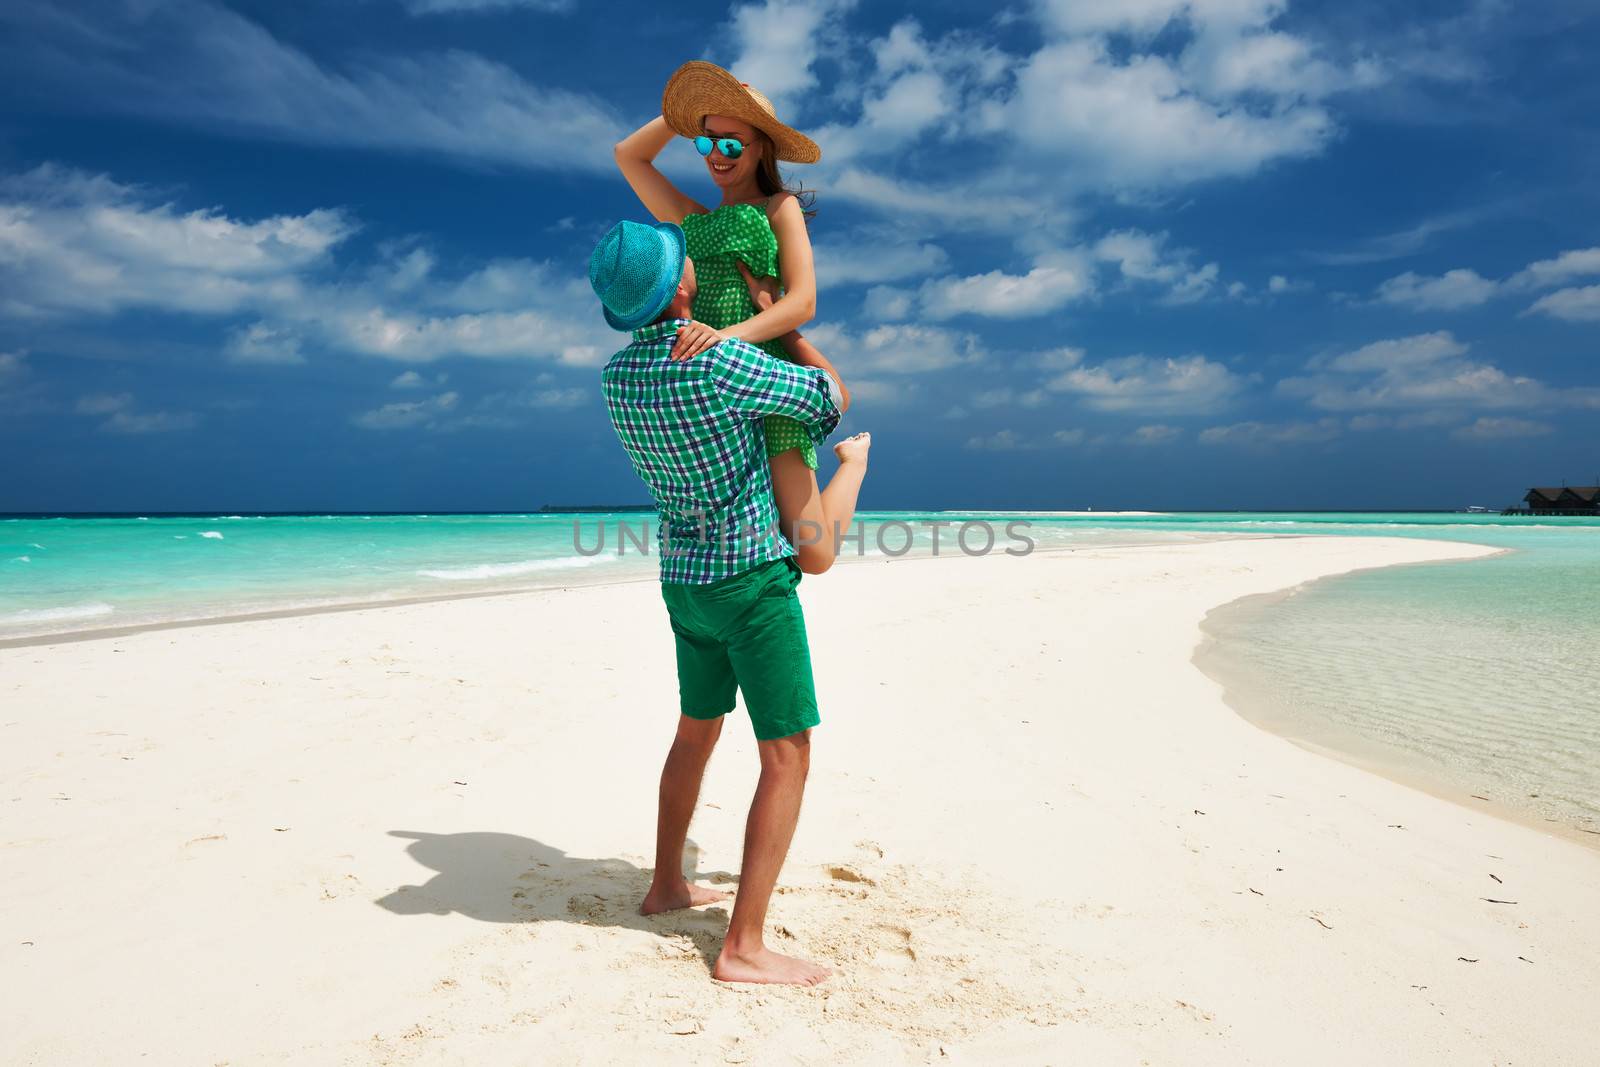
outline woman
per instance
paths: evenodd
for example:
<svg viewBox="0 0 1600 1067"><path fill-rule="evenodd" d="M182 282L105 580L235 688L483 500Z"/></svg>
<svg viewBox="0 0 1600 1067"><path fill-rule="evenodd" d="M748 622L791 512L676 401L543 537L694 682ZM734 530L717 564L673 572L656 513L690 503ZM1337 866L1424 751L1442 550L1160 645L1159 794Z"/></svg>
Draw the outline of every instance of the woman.
<svg viewBox="0 0 1600 1067"><path fill-rule="evenodd" d="M777 161L816 162L821 152L809 138L780 122L767 98L714 64L697 61L683 65L670 79L663 96L663 114L615 146L617 165L641 201L658 220L682 225L700 285L693 307L697 321L680 330L672 358L689 359L721 340L736 337L776 356L822 369L838 380L848 408L848 392L833 367L797 330L814 315L816 287L811 248L802 199L783 185ZM774 495L784 533L796 547L799 565L805 573L821 574L833 564L842 534L851 523L867 465L870 435L858 433L833 448L841 464L825 490L818 490L815 447L795 421L774 416L765 424ZM672 184L653 162L677 133L693 139L721 196L712 212Z"/></svg>

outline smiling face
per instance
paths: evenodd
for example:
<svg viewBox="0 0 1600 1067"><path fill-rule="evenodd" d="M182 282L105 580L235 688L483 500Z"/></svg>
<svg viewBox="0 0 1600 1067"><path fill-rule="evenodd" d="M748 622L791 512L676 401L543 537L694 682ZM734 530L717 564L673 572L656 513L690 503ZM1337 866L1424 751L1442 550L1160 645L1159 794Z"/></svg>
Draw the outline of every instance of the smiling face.
<svg viewBox="0 0 1600 1067"><path fill-rule="evenodd" d="M756 184L757 165L768 146L753 126L734 118L714 115L705 117L702 123L703 132L714 140L722 138L735 138L744 145L744 150L738 159L728 159L715 146L705 161L713 181L721 188L725 189Z"/></svg>

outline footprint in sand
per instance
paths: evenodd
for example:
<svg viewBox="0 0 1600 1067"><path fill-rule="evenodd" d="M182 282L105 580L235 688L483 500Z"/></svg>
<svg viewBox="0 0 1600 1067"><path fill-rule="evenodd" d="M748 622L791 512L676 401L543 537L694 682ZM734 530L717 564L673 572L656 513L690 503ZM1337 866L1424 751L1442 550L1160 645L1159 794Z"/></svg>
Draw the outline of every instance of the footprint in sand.
<svg viewBox="0 0 1600 1067"><path fill-rule="evenodd" d="M606 899L593 894L577 894L568 899L567 906L568 913L581 920L598 921L604 917L607 910Z"/></svg>
<svg viewBox="0 0 1600 1067"><path fill-rule="evenodd" d="M876 883L853 866L846 864L840 864L826 868L827 873L833 880L837 881L860 884L874 887Z"/></svg>
<svg viewBox="0 0 1600 1067"><path fill-rule="evenodd" d="M909 929L898 926L879 926L877 930L879 946L873 957L874 964L896 970L906 970L916 964L917 956L912 944L912 933Z"/></svg>

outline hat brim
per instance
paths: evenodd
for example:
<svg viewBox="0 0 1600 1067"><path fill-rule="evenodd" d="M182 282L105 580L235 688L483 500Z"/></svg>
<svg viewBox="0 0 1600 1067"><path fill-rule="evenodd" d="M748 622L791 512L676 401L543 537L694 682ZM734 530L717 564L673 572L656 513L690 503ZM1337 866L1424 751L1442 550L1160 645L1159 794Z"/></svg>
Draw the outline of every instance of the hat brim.
<svg viewBox="0 0 1600 1067"><path fill-rule="evenodd" d="M673 131L690 139L702 135L702 120L709 115L724 115L748 123L772 139L777 160L800 163L815 163L821 159L821 148L807 136L783 123L761 106L731 73L709 62L692 60L679 68L670 78L663 93L662 114Z"/></svg>
<svg viewBox="0 0 1600 1067"><path fill-rule="evenodd" d="M619 317L602 304L603 318L613 329L623 332L632 332L656 322L671 302L681 282L686 258L686 240L682 228L672 223L657 223L652 227L670 240L670 247L675 257L675 270L661 278L650 300L639 313L628 318Z"/></svg>

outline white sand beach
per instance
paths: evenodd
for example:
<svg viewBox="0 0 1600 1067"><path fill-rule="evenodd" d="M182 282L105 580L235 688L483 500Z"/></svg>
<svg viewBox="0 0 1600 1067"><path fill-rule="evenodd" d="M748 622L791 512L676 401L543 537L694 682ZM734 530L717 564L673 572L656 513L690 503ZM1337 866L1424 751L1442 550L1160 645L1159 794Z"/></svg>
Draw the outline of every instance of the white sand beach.
<svg viewBox="0 0 1600 1067"><path fill-rule="evenodd" d="M0 648L0 927L0 1027L6 1064L564 1064L569 1063L1594 1064L1600 985L1600 851L1424 793L1297 747L1240 719L1190 661L1206 611L1235 599L1358 568L1473 556L1485 549L1419 540L1321 537L854 563L803 584L822 709L805 809L771 918L777 947L821 959L837 973L817 989L729 987L708 976L727 916L724 906L644 919L634 911L648 881L657 776L676 718L672 644L654 581L146 632L101 640ZM713 760L692 834L703 881L731 882L757 767L749 725L737 711Z"/></svg>

